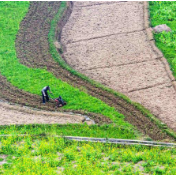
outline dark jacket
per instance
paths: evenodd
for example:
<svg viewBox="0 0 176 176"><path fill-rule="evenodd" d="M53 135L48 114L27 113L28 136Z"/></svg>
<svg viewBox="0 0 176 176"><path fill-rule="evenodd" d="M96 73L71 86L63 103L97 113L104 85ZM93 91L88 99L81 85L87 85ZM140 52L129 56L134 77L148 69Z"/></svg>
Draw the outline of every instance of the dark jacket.
<svg viewBox="0 0 176 176"><path fill-rule="evenodd" d="M47 86L43 88L42 91L43 95L46 96L48 89L50 92L50 88L51 87Z"/></svg>

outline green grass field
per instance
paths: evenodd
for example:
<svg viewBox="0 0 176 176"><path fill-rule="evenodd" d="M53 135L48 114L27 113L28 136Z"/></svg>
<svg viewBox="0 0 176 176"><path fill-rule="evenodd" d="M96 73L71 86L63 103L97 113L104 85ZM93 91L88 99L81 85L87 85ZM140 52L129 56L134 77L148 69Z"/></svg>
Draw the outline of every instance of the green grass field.
<svg viewBox="0 0 176 176"><path fill-rule="evenodd" d="M155 1L148 3L151 5L149 6L150 14L151 26L154 27L157 25L164 24L168 25L171 28L172 32L167 32L169 33L163 32L158 34L154 34L154 36L156 43L157 47L162 51L165 57L170 65L172 71L174 76L176 77L176 2L174 1Z"/></svg>
<svg viewBox="0 0 176 176"><path fill-rule="evenodd" d="M12 135L22 134L39 135L46 134L74 136L94 137L109 138L115 138L132 139L136 138L134 132L127 128L112 124L107 125L107 124L99 126L100 125L92 125L90 126L86 124L72 124L62 125L56 124L52 125L40 124L32 124L30 125L21 125L15 126L17 125L5 126L1 126L0 131L0 135L3 134L14 134Z"/></svg>
<svg viewBox="0 0 176 176"><path fill-rule="evenodd" d="M62 95L68 103L64 108L74 110L84 110L90 112L98 113L106 116L113 120L113 122L119 125L119 126L123 126L130 129L134 132L134 127L130 124L124 121L124 116L116 111L115 108L109 106L100 100L96 98L91 96L84 92L55 77L52 73L47 72L47 70L41 69L28 68L20 63L16 55L15 46L15 40L17 32L18 32L20 23L26 14L28 10L29 6L29 2L0 2L0 8L1 24L0 29L1 33L0 38L0 46L1 44L0 53L0 73L7 78L8 81L13 85L28 92L39 95L41 94L41 89L45 86L49 84L55 96ZM62 2L61 8L64 8L66 2ZM62 10L60 8L60 13Z"/></svg>
<svg viewBox="0 0 176 176"><path fill-rule="evenodd" d="M98 143L76 142L69 141L65 139L48 136L49 137L33 136L18 137L12 136L14 137L0 137L1 142L0 145L0 163L3 161L6 163L0 166L0 174L7 175L29 175L42 175L40 174L49 175L61 174L74 175L104 175L115 174L117 175L152 174L156 175L167 174L173 175L176 174L176 168L175 164L176 160L176 150L172 148L167 148L135 146L126 146L107 144Z"/></svg>

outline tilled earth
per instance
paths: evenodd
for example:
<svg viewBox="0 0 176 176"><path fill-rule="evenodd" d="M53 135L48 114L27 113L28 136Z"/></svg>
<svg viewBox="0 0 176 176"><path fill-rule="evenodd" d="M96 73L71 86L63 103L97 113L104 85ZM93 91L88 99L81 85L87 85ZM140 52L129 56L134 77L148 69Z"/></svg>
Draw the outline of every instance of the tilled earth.
<svg viewBox="0 0 176 176"><path fill-rule="evenodd" d="M66 113L50 112L41 111L33 110L29 108L16 106L14 105L9 105L8 103L2 102L4 103L0 103L0 125L10 125L14 124L18 125L23 124L58 124L76 123L80 123L84 122L85 118L83 116L79 115L71 115Z"/></svg>
<svg viewBox="0 0 176 176"><path fill-rule="evenodd" d="M61 41L65 47L64 57L67 63L75 69L89 77L115 90L123 93L133 100L140 103L150 110L152 113L173 129L176 130L176 94L173 86L163 64L157 54L153 49L147 35L144 23L144 2L113 2L115 3L103 2L97 3L91 2L74 2L72 13L67 23L64 27L62 32Z"/></svg>
<svg viewBox="0 0 176 176"><path fill-rule="evenodd" d="M135 106L128 103L123 99L100 88L95 87L91 84L84 80L71 74L66 70L61 67L54 61L49 52L48 38L47 38L50 27L50 22L56 13L60 5L60 2L31 2L29 11L20 26L20 29L16 41L16 46L18 58L20 59L20 62L29 67L37 67L41 68L46 67L48 71L52 72L56 77L68 82L72 85L76 87L80 88L84 87L90 95L94 96L100 99L105 102L109 105L114 107L121 113L125 115L127 121L134 125L142 132L148 135L155 140L160 140L165 139L170 137L163 133L161 129L147 118L142 112L138 110ZM102 6L105 8L107 5L108 11L113 9L111 8L117 6L115 5L119 5L125 9L123 6L124 2L120 3L116 2L100 3L99 2L90 4L87 2L81 2L81 4L75 2L75 5L73 9L73 13L69 21L64 29L63 34L65 41L67 40L66 34L68 36L68 40L70 40L69 32L64 31L71 31L69 23L71 21L76 9L81 9L89 7L89 10L94 9L94 13L88 13L93 16L89 20L91 21L92 18L97 20L88 25L84 25L81 31L87 31L82 33L84 34L87 33L86 40L89 36L96 37L97 33L100 35L104 33L105 35L110 36L112 31L119 27L117 26L113 28L114 22L110 21L111 17L115 21L119 19L119 17L115 20L114 15L117 9L112 11L112 14L105 11L107 9L101 9ZM0 88L1 88L0 97L12 102L24 105L29 105L33 107L52 111L56 110L54 104L54 103L47 104L47 106L42 106L40 97L23 91L16 88L6 81L6 79L1 75ZM100 123L104 122L109 123L112 122L107 118L101 115L91 113L86 114L94 118L95 123ZM94 26L98 20L99 21L102 29L102 32L100 29L98 32L94 31L89 32L86 28L90 26ZM58 29L62 29L63 26L66 22L72 10L68 9L63 19L58 25ZM139 10L142 16L142 10L139 9L142 7L142 3L135 3L135 7L132 8L136 14ZM101 25L101 20L97 19L99 18L99 14L105 12L107 16L102 19L102 22L105 20L108 20L107 24L102 24ZM77 48L72 55L74 59L76 54L81 53L79 54L85 55L85 54L78 44L79 52ZM130 28L125 31L129 32L135 25L135 30L141 30L142 28L135 24L134 25L132 20ZM83 35L78 35L80 28L77 32L75 27L75 35L72 36L78 36L77 40L83 39L85 38L78 38ZM100 8L100 12L96 12L94 5ZM89 50L88 54L94 52L95 56L97 51L93 50ZM68 55L69 55L66 51L65 56L67 60L69 60ZM74 112L84 114L84 112L80 111L72 111ZM140 16L135 17L140 19L138 19L139 23L141 22ZM63 44L65 44L68 50L67 41ZM76 25L78 20L76 20L73 27ZM118 13L119 15L124 11L119 11ZM89 40L89 37L87 41L81 41L87 43ZM84 17L87 14L81 13ZM130 22L127 16L126 20ZM111 47L108 47L104 50L107 50ZM81 56L75 58L81 59ZM122 32L121 31L120 27L118 32ZM148 53L148 57L150 57L150 53ZM133 14L132 11L128 14ZM124 16L129 15L127 14L123 14ZM106 29L103 29L106 25ZM89 63L88 59L86 63ZM81 42L79 41L75 43ZM127 6L131 7L130 5Z"/></svg>

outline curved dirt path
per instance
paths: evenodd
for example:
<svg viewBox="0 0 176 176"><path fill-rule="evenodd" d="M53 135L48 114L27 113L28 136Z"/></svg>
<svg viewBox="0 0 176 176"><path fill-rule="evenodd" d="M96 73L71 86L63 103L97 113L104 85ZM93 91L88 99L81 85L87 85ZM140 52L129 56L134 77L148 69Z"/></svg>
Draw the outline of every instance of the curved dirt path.
<svg viewBox="0 0 176 176"><path fill-rule="evenodd" d="M147 34L145 23L144 2L74 2L73 11L67 23L63 29L61 40L65 48L64 57L67 63L80 72L93 79L115 90L123 93L133 100L140 103L150 110L152 113L173 129L176 130L176 94L170 78L161 58L153 48Z"/></svg>
<svg viewBox="0 0 176 176"><path fill-rule="evenodd" d="M4 102L0 102L0 125L7 125L18 124L16 125L25 124L59 124L76 123L80 123L84 122L85 118L85 117L82 116L77 114L70 115L72 114L57 112L49 112L45 111L33 110L30 108L25 107L21 107L17 105L9 105L8 103Z"/></svg>

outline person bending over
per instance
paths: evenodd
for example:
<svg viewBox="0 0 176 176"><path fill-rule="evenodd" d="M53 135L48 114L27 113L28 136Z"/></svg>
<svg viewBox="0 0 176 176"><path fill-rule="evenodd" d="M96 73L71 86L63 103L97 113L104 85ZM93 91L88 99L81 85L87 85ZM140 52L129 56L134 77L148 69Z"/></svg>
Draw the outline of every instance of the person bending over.
<svg viewBox="0 0 176 176"><path fill-rule="evenodd" d="M42 91L42 96L43 104L45 104L45 101L48 102L49 101L49 97L47 91L49 90L50 93L52 94L52 93L49 86L45 86L42 90L41 93ZM45 100L45 99L46 99L46 100Z"/></svg>

